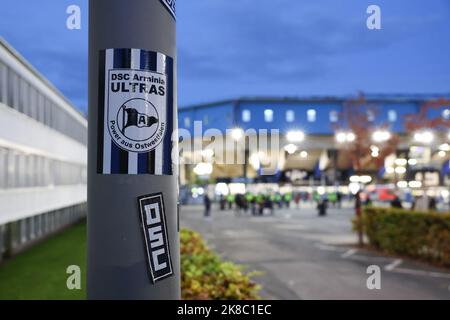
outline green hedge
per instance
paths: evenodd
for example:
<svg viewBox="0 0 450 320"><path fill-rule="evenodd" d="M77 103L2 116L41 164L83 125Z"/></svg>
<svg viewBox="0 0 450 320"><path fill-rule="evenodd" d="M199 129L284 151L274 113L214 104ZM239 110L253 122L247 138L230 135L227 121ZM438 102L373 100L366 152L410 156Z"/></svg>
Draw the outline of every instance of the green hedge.
<svg viewBox="0 0 450 320"><path fill-rule="evenodd" d="M360 221L355 221L355 228L361 227L373 247L383 250L387 252L409 256L415 258L419 258L449 266L450 266L450 213L422 212L398 209L389 209L369 207L364 209L362 217Z"/></svg>
<svg viewBox="0 0 450 320"><path fill-rule="evenodd" d="M258 292L260 288L251 278L258 273L253 272L247 273L242 272L243 267L230 262L225 262L216 254L209 249L199 234L187 229L182 229L180 233L181 269L181 290L183 299L196 300L216 299L251 300L259 299Z"/></svg>

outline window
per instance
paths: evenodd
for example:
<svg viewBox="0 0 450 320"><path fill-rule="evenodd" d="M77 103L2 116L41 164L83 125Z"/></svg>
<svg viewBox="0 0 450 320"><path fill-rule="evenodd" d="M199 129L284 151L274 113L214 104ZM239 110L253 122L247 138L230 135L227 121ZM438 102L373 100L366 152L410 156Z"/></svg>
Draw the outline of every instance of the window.
<svg viewBox="0 0 450 320"><path fill-rule="evenodd" d="M35 88L31 86L30 87L30 115L33 119L37 120L37 98L37 92Z"/></svg>
<svg viewBox="0 0 450 320"><path fill-rule="evenodd" d="M0 189L5 189L7 186L7 174L8 166L7 149L5 149L0 147Z"/></svg>
<svg viewBox="0 0 450 320"><path fill-rule="evenodd" d="M293 110L287 110L286 113L286 122L294 122L295 120L295 114Z"/></svg>
<svg viewBox="0 0 450 320"><path fill-rule="evenodd" d="M8 78L7 80L8 84L7 101L7 105L12 108L17 108L16 103L16 92L17 87L16 78L17 78L14 72L9 68L8 69Z"/></svg>
<svg viewBox="0 0 450 320"><path fill-rule="evenodd" d="M442 113L442 118L446 120L449 120L450 118L450 109L448 108L447 108L443 110Z"/></svg>
<svg viewBox="0 0 450 320"><path fill-rule="evenodd" d="M367 120L371 122L375 121L375 114L373 110L367 110L366 114L367 116Z"/></svg>
<svg viewBox="0 0 450 320"><path fill-rule="evenodd" d="M338 112L336 110L332 110L331 112L330 110L329 117L329 121L333 123L334 123L338 122L339 118Z"/></svg>
<svg viewBox="0 0 450 320"><path fill-rule="evenodd" d="M314 109L308 109L307 112L307 121L310 122L315 122L316 120L316 110Z"/></svg>
<svg viewBox="0 0 450 320"><path fill-rule="evenodd" d="M44 96L40 93L38 93L38 121L44 123L45 116L44 114L45 104L45 100Z"/></svg>
<svg viewBox="0 0 450 320"><path fill-rule="evenodd" d="M0 102L2 102L5 104L6 104L7 90L7 69L5 65L1 63L0 64Z"/></svg>
<svg viewBox="0 0 450 320"><path fill-rule="evenodd" d="M190 119L189 117L185 117L184 120L184 126L187 128L191 127L190 126Z"/></svg>
<svg viewBox="0 0 450 320"><path fill-rule="evenodd" d="M266 122L272 122L273 120L273 110L271 109L268 109L264 110L264 118Z"/></svg>
<svg viewBox="0 0 450 320"><path fill-rule="evenodd" d="M22 113L26 114L26 95L27 93L26 84L25 80L19 77L18 79L19 83L19 88L18 86L19 92L19 101L18 110Z"/></svg>
<svg viewBox="0 0 450 320"><path fill-rule="evenodd" d="M391 122L396 122L397 120L397 112L394 110L389 110L388 113L388 121Z"/></svg>
<svg viewBox="0 0 450 320"><path fill-rule="evenodd" d="M245 110L242 111L242 121L245 122L249 122L251 119L251 114L250 110L245 109Z"/></svg>
<svg viewBox="0 0 450 320"><path fill-rule="evenodd" d="M7 179L8 183L7 187L10 188L14 188L15 186L15 155L13 151L9 149L8 154L8 162Z"/></svg>

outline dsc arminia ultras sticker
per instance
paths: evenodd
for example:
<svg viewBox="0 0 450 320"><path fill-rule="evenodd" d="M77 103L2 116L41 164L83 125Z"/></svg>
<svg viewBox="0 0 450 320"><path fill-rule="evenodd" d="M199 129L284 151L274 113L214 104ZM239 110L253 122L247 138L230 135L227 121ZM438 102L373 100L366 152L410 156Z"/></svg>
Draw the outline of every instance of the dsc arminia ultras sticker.
<svg viewBox="0 0 450 320"><path fill-rule="evenodd" d="M142 228L144 237L150 276L153 283L173 275L172 263L171 261L170 248L168 240L167 228L164 202L162 193L158 193L156 194L146 195L138 198Z"/></svg>
<svg viewBox="0 0 450 320"><path fill-rule="evenodd" d="M138 174L171 175L172 171L171 151L172 147L171 137L173 129L173 59L161 53L137 49L108 49L100 52L99 107L98 144L99 151L98 155L97 172L101 174Z"/></svg>

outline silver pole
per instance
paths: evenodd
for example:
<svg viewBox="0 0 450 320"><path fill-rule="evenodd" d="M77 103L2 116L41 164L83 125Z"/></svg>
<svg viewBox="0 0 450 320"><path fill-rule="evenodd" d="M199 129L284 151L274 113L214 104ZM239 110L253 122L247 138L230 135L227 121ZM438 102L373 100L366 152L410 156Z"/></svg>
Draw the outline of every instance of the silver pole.
<svg viewBox="0 0 450 320"><path fill-rule="evenodd" d="M180 299L178 213L178 168L172 164L172 149L177 148L176 141L171 141L172 131L177 127L176 40L176 25L174 15L174 0L91 0L89 8L89 119L88 174L88 257L87 290L88 299Z"/></svg>

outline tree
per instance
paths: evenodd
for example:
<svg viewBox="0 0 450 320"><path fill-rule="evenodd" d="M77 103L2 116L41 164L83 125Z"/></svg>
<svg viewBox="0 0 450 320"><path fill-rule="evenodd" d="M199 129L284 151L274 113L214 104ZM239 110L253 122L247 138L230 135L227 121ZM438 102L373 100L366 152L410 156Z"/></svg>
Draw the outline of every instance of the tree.
<svg viewBox="0 0 450 320"><path fill-rule="evenodd" d="M427 101L420 106L418 113L408 114L404 115L404 125L406 132L411 133L419 131L425 129L432 129L438 131L448 131L450 127L450 117L443 117L442 115L432 118L429 114L431 110L442 110L450 108L450 100L443 98L439 98L437 99L432 99Z"/></svg>
<svg viewBox="0 0 450 320"><path fill-rule="evenodd" d="M349 163L355 171L376 170L380 169L384 164L385 158L396 150L399 140L397 135L389 131L389 124L376 124L374 120L379 116L380 109L377 104L368 102L361 92L357 98L347 100L343 106L343 110L340 116L338 124L335 128L336 132L352 132L355 136L355 140L340 144L340 149L348 159ZM378 142L373 141L373 134L375 131L382 132L389 132L389 136Z"/></svg>

